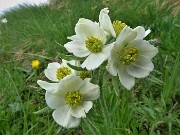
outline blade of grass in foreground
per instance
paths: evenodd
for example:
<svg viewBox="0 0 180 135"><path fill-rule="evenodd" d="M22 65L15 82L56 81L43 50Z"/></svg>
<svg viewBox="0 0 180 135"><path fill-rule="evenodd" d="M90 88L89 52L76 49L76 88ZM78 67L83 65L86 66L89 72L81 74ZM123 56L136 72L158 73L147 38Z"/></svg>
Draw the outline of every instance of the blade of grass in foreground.
<svg viewBox="0 0 180 135"><path fill-rule="evenodd" d="M167 70L164 72L166 72L165 75L165 79L166 79L163 92L162 95L163 93L163 98L166 102L168 99L172 94L173 93L175 92L176 84L175 85L175 80L177 76L179 67L179 62L180 64L179 59L179 55L180 57L179 53L176 58L174 66L173 67L172 74L169 78L169 74Z"/></svg>

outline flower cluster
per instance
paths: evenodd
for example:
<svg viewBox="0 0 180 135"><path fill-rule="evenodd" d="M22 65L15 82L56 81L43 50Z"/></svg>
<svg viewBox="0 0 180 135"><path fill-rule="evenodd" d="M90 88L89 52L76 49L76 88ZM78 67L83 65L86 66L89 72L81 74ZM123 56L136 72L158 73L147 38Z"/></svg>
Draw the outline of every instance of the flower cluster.
<svg viewBox="0 0 180 135"><path fill-rule="evenodd" d="M107 60L106 70L113 76L118 76L122 86L129 90L135 85L135 78L142 78L148 76L152 70L153 70L154 66L151 60L158 52L158 49L152 45L144 39L150 32L150 30L145 30L143 26L138 26L134 29L122 22L118 20L112 22L108 14L109 12L108 8L105 8L100 11L99 18L99 22L94 22L88 19L80 18L75 27L75 35L67 38L72 40L64 45L64 46L69 53L72 53L74 58L78 58L75 60L67 61L63 59L61 64L57 63L58 62L49 63L47 68L44 72L46 77L51 81L50 83L45 81L39 80L37 82L42 88L46 90L45 99L47 104L50 108L54 109L53 116L54 120L60 125L67 128L70 128L78 126L80 122L80 119L86 117L86 113L91 109L93 105L92 101L98 99L100 96L100 86L91 83L91 72L96 69L100 67ZM76 70L72 67L77 67L84 70Z"/></svg>

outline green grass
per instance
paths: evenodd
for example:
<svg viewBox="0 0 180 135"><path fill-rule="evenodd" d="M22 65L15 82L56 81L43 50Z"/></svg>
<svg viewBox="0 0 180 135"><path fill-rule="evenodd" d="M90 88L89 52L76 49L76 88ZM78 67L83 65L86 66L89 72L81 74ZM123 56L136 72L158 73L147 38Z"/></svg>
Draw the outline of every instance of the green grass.
<svg viewBox="0 0 180 135"><path fill-rule="evenodd" d="M64 129L55 123L51 115L53 110L47 108L44 97L44 91L35 83L39 79L45 79L43 72L49 62L56 61L61 61L56 52L61 52L68 53L60 46L68 41L66 37L74 34L74 27L80 17L87 18L98 22L99 11L105 6L102 1L94 0L79 0L75 1L70 1L68 5L63 6L59 9L51 9L46 5L39 7L25 5L7 12L2 18L7 17L8 24L0 24L0 115L0 134L5 135L14 135L18 134L29 135L50 135L69 134L102 135L156 135L178 135L180 131L179 109L180 87L180 51L179 33L180 23L179 15L174 16L171 12L171 8L160 9L155 3L149 0L135 0L114 0L107 5L110 10L110 16L112 20L118 19L132 27L136 27L137 25L141 25L152 30L151 34L146 39L156 39L159 41L154 44L159 48L159 53L153 60L156 69L146 78L136 80L136 86L130 91L123 89L119 83L119 80L115 77L112 78L104 69L101 72L95 71L98 75L94 77L93 82L102 84L101 94L101 98L95 101L93 109L87 114L87 118L82 120L81 125L75 129ZM33 59L37 59L41 61L41 67L36 71L32 69L30 64ZM100 82L97 82L98 78L100 78Z"/></svg>

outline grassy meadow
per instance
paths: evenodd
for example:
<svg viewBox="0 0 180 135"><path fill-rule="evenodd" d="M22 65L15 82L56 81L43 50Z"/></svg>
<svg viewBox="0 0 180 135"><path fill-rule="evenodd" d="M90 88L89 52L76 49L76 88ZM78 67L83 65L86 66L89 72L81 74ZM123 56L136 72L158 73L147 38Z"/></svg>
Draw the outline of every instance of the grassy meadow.
<svg viewBox="0 0 180 135"><path fill-rule="evenodd" d="M180 110L180 26L180 17L178 11L178 1L146 0L109 0L104 1L100 0L59 0L58 5L43 5L39 7L35 6L22 5L19 7L6 12L0 19L6 18L8 23L0 23L0 135L179 135L180 131L180 122L179 118ZM98 21L99 14L100 10L105 7L109 7L111 20L120 20L133 28L137 26L143 26L147 29L150 28L151 32L146 38L159 49L159 53L153 60L155 68L148 77L141 79L136 79L136 85L130 92L122 87L117 77L112 77L106 70L93 77L97 78L101 77L102 88L100 98L94 102L94 106L87 115L87 119L82 119L79 127L74 129L66 129L56 124L52 117L52 110L46 106L44 95L46 91L39 87L36 83L38 79L46 80L43 72L49 62L61 62L57 52L68 54L63 45L68 42L67 36L74 35L74 28L79 18L86 18L94 21ZM31 69L31 60L38 59L41 63L39 69Z"/></svg>

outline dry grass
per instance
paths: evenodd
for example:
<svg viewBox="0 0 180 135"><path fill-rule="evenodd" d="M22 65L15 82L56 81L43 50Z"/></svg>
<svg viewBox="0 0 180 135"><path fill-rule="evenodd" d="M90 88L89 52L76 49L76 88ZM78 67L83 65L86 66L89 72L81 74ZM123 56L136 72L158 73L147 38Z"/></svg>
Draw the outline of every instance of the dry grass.
<svg viewBox="0 0 180 135"><path fill-rule="evenodd" d="M180 1L178 0L153 0L150 2L154 2L160 10L162 9L166 9L171 11L172 14L176 16L177 15L179 15L180 11ZM68 8L68 5L72 2L74 1L71 0L49 0L49 4L50 8L57 9ZM102 3L105 6L109 6L109 4L114 2L119 0L103 0ZM127 2L130 1L132 0L127 0Z"/></svg>
<svg viewBox="0 0 180 135"><path fill-rule="evenodd" d="M49 7L53 9L58 9L67 8L68 6L72 1L73 0L64 0L66 1L62 0L49 0Z"/></svg>
<svg viewBox="0 0 180 135"><path fill-rule="evenodd" d="M180 1L178 0L162 0L164 1L160 0L155 0L157 7L161 9L166 9L171 11L173 15L176 15L174 16L179 15L180 11Z"/></svg>

